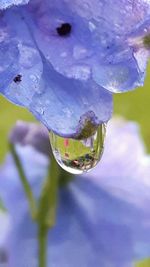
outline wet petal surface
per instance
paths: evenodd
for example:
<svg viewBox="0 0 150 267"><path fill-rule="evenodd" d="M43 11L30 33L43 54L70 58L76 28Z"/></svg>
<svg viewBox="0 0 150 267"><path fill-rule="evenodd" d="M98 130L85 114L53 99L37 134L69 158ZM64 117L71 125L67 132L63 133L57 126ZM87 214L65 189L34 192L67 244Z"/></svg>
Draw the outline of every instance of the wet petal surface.
<svg viewBox="0 0 150 267"><path fill-rule="evenodd" d="M17 5L0 12L0 75L1 93L13 102L27 108L42 122L47 126L47 128L62 136L75 137L80 126L80 121L84 115L89 119L89 114L93 114L92 119L96 125L108 121L111 116L112 110L112 97L110 92L122 92L134 89L135 87L143 85L144 81L147 62L150 55L150 51L148 43L144 44L144 38L149 36L150 30L150 2L145 0L132 1L118 0L115 3L111 0L94 0L93 4L88 0L83 1L75 0L74 1L62 0L50 1L32 0L26 5ZM14 1L13 4L20 3Z"/></svg>

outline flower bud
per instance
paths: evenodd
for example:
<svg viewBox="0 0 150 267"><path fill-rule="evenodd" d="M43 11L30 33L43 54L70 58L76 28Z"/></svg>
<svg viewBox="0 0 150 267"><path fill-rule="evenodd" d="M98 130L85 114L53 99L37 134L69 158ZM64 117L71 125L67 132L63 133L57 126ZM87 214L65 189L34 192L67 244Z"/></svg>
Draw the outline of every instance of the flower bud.
<svg viewBox="0 0 150 267"><path fill-rule="evenodd" d="M15 126L12 129L10 133L9 138L10 142L14 144L19 144L23 146L27 146L28 145L33 147L38 151L49 156L51 150L50 145L48 132L44 126L40 124L24 122L25 121L17 121Z"/></svg>

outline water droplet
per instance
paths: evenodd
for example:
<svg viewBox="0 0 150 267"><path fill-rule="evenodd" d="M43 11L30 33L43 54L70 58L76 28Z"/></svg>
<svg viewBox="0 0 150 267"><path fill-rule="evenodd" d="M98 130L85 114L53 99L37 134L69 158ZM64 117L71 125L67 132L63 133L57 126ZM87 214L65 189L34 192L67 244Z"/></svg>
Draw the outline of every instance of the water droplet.
<svg viewBox="0 0 150 267"><path fill-rule="evenodd" d="M50 132L50 139L52 150L56 160L61 167L68 172L72 173L73 174L81 174L85 172L87 172L94 168L100 160L103 152L104 145L104 141L106 129L106 124L101 124L98 128L94 135L88 138L83 140L79 140L68 138L64 138L57 135L52 132Z"/></svg>

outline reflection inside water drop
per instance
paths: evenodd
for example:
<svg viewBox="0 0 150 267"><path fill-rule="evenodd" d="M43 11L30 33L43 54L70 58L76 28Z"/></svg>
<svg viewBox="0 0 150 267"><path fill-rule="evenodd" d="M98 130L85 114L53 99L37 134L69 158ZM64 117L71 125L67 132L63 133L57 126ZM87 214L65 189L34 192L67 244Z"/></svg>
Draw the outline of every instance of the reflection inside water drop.
<svg viewBox="0 0 150 267"><path fill-rule="evenodd" d="M50 139L52 150L56 160L61 167L68 172L72 173L73 174L82 174L83 172L87 172L94 168L100 160L103 152L104 145L104 141L106 129L106 124L101 124L98 128L94 135L86 139L80 140L73 139L69 138L64 138L57 135L52 132L50 132Z"/></svg>

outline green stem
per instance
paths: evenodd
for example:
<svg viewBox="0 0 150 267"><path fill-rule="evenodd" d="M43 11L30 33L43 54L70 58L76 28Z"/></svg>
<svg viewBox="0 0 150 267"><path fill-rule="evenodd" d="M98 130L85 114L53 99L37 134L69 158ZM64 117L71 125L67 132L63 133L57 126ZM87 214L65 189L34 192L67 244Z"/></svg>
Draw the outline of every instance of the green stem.
<svg viewBox="0 0 150 267"><path fill-rule="evenodd" d="M42 192L39 202L38 220L39 224L49 228L53 227L55 223L56 211L57 203L58 183L59 173L59 169L57 163L52 155L49 168L48 175L45 182Z"/></svg>
<svg viewBox="0 0 150 267"><path fill-rule="evenodd" d="M46 227L41 227L39 224L38 231L38 235L39 251L38 255L39 259L39 267L46 267L47 265L47 246L48 232L48 228Z"/></svg>
<svg viewBox="0 0 150 267"><path fill-rule="evenodd" d="M38 221L38 232L39 252L39 267L45 267L47 266L46 261L47 263L47 246L48 230L54 226L55 225L56 215L57 199L58 187L59 169L57 163L52 155L48 173L48 175L45 182L40 199L39 200L39 205L37 221Z"/></svg>
<svg viewBox="0 0 150 267"><path fill-rule="evenodd" d="M34 197L29 183L27 179L23 168L21 163L14 146L11 142L10 144L10 150L12 155L18 171L20 178L21 181L26 195L28 200L31 214L32 218L35 219L36 213L36 202Z"/></svg>
<svg viewBox="0 0 150 267"><path fill-rule="evenodd" d="M59 179L59 185L60 187L64 187L70 182L74 179L74 175L70 173L67 172L60 167L58 165L59 171L60 169L59 174L60 172Z"/></svg>
<svg viewBox="0 0 150 267"><path fill-rule="evenodd" d="M32 190L26 176L20 160L13 144L10 144L10 149L18 171L24 190L28 200L31 213L32 217L36 222L38 226L38 234L39 256L39 267L47 267L47 246L48 232L55 224L56 219L57 201L58 186L63 186L73 178L72 176L61 169L58 165L53 156L52 155L48 171L48 174L43 187L41 195L39 200L38 207L35 199L33 195Z"/></svg>

